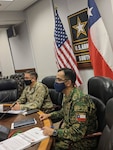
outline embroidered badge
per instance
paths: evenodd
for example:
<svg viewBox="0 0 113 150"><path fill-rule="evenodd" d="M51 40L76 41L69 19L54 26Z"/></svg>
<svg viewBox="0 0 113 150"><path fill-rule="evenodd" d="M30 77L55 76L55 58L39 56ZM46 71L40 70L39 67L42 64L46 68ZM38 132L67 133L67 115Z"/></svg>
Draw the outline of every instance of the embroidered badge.
<svg viewBox="0 0 113 150"><path fill-rule="evenodd" d="M86 114L84 113L78 113L76 117L76 120L79 122L85 122L86 120Z"/></svg>

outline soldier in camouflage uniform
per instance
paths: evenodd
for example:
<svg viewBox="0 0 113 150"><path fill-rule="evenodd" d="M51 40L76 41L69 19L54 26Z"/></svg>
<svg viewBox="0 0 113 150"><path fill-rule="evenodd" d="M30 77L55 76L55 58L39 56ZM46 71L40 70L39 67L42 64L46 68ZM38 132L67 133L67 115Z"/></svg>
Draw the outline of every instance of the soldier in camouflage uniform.
<svg viewBox="0 0 113 150"><path fill-rule="evenodd" d="M89 135L97 131L97 121L95 105L94 104L88 95L83 94L80 90L75 87L74 88L74 84L76 79L76 75L71 69L65 68L61 68L63 69L58 70L55 83L54 86L57 91L62 92L63 92L63 105L61 110L56 112L54 112L47 114L40 115L40 120L43 120L49 117L52 119L53 118L59 118L63 119L63 125L61 128L57 129L53 129L49 127L43 127L43 132L45 135L54 136L56 140L54 148L56 150L95 150L96 144L96 138L88 138L87 134L88 135Z"/></svg>
<svg viewBox="0 0 113 150"><path fill-rule="evenodd" d="M47 113L52 111L54 110L52 101L51 100L49 95L49 91L47 87L43 84L38 82L37 81L38 76L36 72L32 72L28 71L26 72L25 72L24 76L25 80L24 80L26 85L25 89L24 89L22 94L18 100L17 99L17 104L11 109L16 110L21 110L19 109L23 110L38 109L43 111Z"/></svg>

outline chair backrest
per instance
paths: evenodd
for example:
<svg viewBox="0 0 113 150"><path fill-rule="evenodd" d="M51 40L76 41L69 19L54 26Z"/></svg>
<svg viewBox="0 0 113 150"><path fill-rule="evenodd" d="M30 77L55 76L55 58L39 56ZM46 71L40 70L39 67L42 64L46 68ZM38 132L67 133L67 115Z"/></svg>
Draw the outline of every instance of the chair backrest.
<svg viewBox="0 0 113 150"><path fill-rule="evenodd" d="M46 85L49 89L54 89L54 84L56 76L46 76L48 77L44 77L42 80L42 83Z"/></svg>
<svg viewBox="0 0 113 150"><path fill-rule="evenodd" d="M107 103L106 106L106 111L105 115L106 121L110 129L112 127L113 123L113 98L110 98Z"/></svg>
<svg viewBox="0 0 113 150"><path fill-rule="evenodd" d="M0 103L5 103L6 102L10 103L16 101L18 97L18 87L17 82L13 79L3 79L1 80L0 81Z"/></svg>
<svg viewBox="0 0 113 150"><path fill-rule="evenodd" d="M17 82L18 86L18 99L20 97L22 93L25 86L24 83L24 73L16 73L12 75L11 74L10 78L15 80Z"/></svg>
<svg viewBox="0 0 113 150"><path fill-rule="evenodd" d="M94 76L96 77L91 77L88 81L88 94L89 94L100 99L104 102L105 105L109 99L113 97L113 80L109 78L100 76Z"/></svg>
<svg viewBox="0 0 113 150"><path fill-rule="evenodd" d="M50 96L53 103L54 104L58 105L59 107L60 108L62 104L62 100L63 96L62 93L57 92L54 88L54 86L55 78L57 77L53 76L48 76L42 79L42 83L46 85L49 89Z"/></svg>
<svg viewBox="0 0 113 150"><path fill-rule="evenodd" d="M113 127L112 125L110 136L110 141L109 144L110 142L109 146L109 150L113 150Z"/></svg>
<svg viewBox="0 0 113 150"><path fill-rule="evenodd" d="M95 104L97 110L96 111L97 118L98 122L98 132L102 132L106 124L105 117L105 108L106 108L104 103L99 99L95 97L90 95L90 97L93 101Z"/></svg>
<svg viewBox="0 0 113 150"><path fill-rule="evenodd" d="M97 150L111 150L113 149L108 149L109 146L110 148L110 137L111 129L106 125L99 140L99 142Z"/></svg>
<svg viewBox="0 0 113 150"><path fill-rule="evenodd" d="M113 98L112 98L107 102L106 106L105 117L106 121L106 125L103 131L99 141L98 150L113 150Z"/></svg>

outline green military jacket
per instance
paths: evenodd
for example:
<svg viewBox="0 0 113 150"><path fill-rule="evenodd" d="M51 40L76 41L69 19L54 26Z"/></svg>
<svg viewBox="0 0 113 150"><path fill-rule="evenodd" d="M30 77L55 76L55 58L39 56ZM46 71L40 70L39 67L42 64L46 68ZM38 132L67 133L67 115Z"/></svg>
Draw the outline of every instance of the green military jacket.
<svg viewBox="0 0 113 150"><path fill-rule="evenodd" d="M53 111L53 104L51 100L49 95L49 91L47 87L44 84L36 82L34 86L31 89L30 86L26 86L21 96L18 100L19 104L20 102L21 109L25 109L28 110L33 109L37 109L41 110L45 112L51 112L52 109Z"/></svg>
<svg viewBox="0 0 113 150"><path fill-rule="evenodd" d="M51 118L58 118L63 119L63 124L64 124L63 128L58 129L58 137L61 141L65 141L66 139L66 142L69 141L69 143L74 143L74 149L81 150L85 150L85 145L88 147L89 142L93 148L93 143L89 141L91 140L85 138L86 136L87 135L96 132L97 128L97 122L96 111L95 106L91 99L90 99L88 95L84 95L79 89L75 88L70 92L70 94L67 98L64 94L63 101L63 105L61 110L60 111L51 113ZM87 149L89 148L86 148Z"/></svg>

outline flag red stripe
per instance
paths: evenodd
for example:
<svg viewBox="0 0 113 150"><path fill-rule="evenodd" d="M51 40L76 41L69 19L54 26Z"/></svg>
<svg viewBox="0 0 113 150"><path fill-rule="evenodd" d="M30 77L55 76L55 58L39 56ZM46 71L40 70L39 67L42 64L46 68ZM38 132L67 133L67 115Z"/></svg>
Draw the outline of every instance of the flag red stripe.
<svg viewBox="0 0 113 150"><path fill-rule="evenodd" d="M55 43L55 53L56 61L58 68L62 68L62 64L61 61L62 60L58 54L57 51L57 47ZM64 66L64 65L63 64L63 66Z"/></svg>
<svg viewBox="0 0 113 150"><path fill-rule="evenodd" d="M72 59L73 61L76 65L77 66L77 62L76 62L74 54L73 55L71 55L71 53L70 54L71 56L73 56ZM70 47L71 49L71 46L69 40L66 41ZM70 52L70 51L69 51Z"/></svg>
<svg viewBox="0 0 113 150"><path fill-rule="evenodd" d="M66 66L62 58L61 53L63 55L62 51L61 50L59 55L58 51L57 49L57 53L56 51L58 59L58 63L61 65L59 66L65 67L66 67ZM60 61L61 62L59 62L59 61Z"/></svg>
<svg viewBox="0 0 113 150"><path fill-rule="evenodd" d="M102 75L107 77L111 77L109 78L113 79L113 72L112 71L107 64L103 58L100 54L98 50L96 48L91 39L90 34L90 32L88 36L89 40L88 38L89 44L89 46L91 50L90 49L90 54L92 65L94 70L94 74L97 76L102 76ZM101 64L100 62L101 59Z"/></svg>

